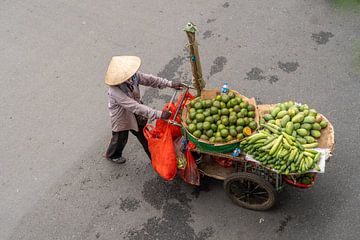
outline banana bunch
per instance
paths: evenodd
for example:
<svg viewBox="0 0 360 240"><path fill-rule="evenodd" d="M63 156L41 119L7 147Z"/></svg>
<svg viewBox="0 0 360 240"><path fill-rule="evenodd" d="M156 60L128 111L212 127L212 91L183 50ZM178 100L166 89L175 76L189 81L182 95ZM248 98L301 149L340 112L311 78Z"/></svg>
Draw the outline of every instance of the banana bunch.
<svg viewBox="0 0 360 240"><path fill-rule="evenodd" d="M185 169L186 167L187 161L184 155L182 154L180 155L178 155L177 158L177 168L180 169Z"/></svg>
<svg viewBox="0 0 360 240"><path fill-rule="evenodd" d="M316 148L318 144L317 142L309 144L302 144L296 140L296 138L288 134L279 127L270 123L261 124L261 127L265 129L258 133L247 138L240 143L240 148L247 154L252 156L263 165L276 170L280 173L287 175L291 173L296 173L298 174L306 172L312 169L320 170L318 163L321 157L321 153L311 148Z"/></svg>

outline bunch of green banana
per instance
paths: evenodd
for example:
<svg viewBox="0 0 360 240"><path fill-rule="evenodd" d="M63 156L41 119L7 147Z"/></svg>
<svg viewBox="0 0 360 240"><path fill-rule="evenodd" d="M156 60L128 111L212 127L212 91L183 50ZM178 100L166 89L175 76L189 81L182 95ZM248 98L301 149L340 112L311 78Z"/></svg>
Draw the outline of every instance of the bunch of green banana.
<svg viewBox="0 0 360 240"><path fill-rule="evenodd" d="M321 156L321 152L311 149L317 147L318 143L316 142L309 144L302 144L294 137L288 134L279 127L271 123L261 124L261 126L265 129L256 134L249 137L240 143L240 149L247 154L252 156L264 165L286 175L292 173L303 173L313 169L320 171L318 164Z"/></svg>
<svg viewBox="0 0 360 240"><path fill-rule="evenodd" d="M184 155L183 154L179 156L178 154L177 159L177 168L180 169L185 169L186 167L187 161Z"/></svg>

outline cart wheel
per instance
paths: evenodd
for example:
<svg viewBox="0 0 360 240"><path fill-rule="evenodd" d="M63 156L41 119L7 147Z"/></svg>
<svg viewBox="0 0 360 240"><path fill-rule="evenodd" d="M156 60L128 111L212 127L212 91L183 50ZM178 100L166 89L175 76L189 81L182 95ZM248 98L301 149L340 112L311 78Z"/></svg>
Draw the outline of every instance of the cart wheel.
<svg viewBox="0 0 360 240"><path fill-rule="evenodd" d="M233 202L238 205L245 208L253 210L266 210L270 208L275 204L276 200L276 193L273 186L268 182L259 176L251 173L242 172L238 172L230 175L224 182L224 188L226 193Z"/></svg>

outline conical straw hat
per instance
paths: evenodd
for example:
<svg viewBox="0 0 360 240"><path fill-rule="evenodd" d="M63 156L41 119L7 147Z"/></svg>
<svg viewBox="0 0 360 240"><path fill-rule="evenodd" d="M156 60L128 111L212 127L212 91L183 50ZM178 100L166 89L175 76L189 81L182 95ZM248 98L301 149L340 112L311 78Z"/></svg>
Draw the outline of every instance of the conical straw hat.
<svg viewBox="0 0 360 240"><path fill-rule="evenodd" d="M105 78L105 83L111 86L116 85L118 85L126 81L133 75L137 72L141 64L141 60L139 57L135 56L114 56L111 61L108 67L108 69Z"/></svg>

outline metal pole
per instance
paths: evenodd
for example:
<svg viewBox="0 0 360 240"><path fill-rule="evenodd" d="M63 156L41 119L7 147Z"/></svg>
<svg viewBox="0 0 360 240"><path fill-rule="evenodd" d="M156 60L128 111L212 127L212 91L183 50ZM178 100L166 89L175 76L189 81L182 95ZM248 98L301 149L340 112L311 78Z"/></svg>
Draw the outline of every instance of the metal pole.
<svg viewBox="0 0 360 240"><path fill-rule="evenodd" d="M170 108L171 104L174 100L177 93L177 90L174 90L174 92L167 108L168 111Z"/></svg>
<svg viewBox="0 0 360 240"><path fill-rule="evenodd" d="M184 90L181 100L174 116L174 120L175 120L180 110L181 106L182 105L185 98L189 90L189 88L185 88L185 92Z"/></svg>

